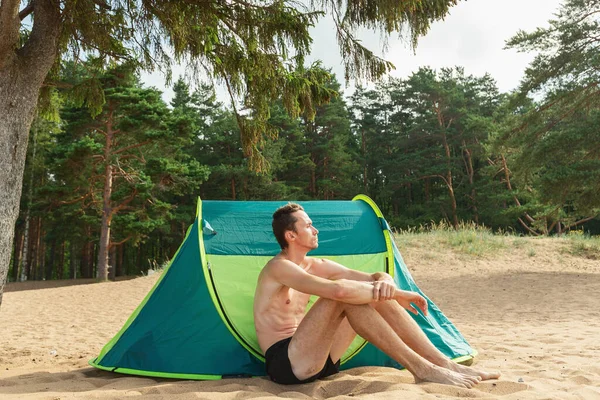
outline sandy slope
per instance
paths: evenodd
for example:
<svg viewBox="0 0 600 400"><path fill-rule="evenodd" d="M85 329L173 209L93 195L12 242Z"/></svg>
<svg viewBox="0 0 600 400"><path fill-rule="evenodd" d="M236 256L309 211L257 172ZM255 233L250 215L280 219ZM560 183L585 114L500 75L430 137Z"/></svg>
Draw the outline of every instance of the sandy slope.
<svg viewBox="0 0 600 400"><path fill-rule="evenodd" d="M9 285L0 312L0 398L53 399L116 399L141 395L145 398L209 399L310 398L412 399L463 398L540 399L600 399L600 260L573 257L562 250L564 243L548 239L524 239L527 243L505 249L485 257L465 256L425 241L415 243L402 251L420 288L431 297L480 353L477 363L481 368L500 369L504 374L501 380L483 383L470 390L435 384L414 384L410 373L384 368L361 368L348 371L329 379L301 386L280 386L261 378L204 382L141 378L105 372L88 367L87 360L96 356L102 347L118 330L155 282L156 276L111 283L67 285L63 283L35 282Z"/></svg>

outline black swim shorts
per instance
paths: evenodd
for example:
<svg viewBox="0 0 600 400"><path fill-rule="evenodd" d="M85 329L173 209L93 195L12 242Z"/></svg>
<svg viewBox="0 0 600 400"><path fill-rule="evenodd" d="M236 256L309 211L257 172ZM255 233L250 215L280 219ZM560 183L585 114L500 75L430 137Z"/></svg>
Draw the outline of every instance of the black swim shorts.
<svg viewBox="0 0 600 400"><path fill-rule="evenodd" d="M304 380L300 380L294 375L288 355L288 348L292 338L290 337L274 344L265 352L266 368L267 374L273 382L281 384L299 384L306 383L335 374L339 372L340 361L333 363L330 355L321 371L314 375Z"/></svg>

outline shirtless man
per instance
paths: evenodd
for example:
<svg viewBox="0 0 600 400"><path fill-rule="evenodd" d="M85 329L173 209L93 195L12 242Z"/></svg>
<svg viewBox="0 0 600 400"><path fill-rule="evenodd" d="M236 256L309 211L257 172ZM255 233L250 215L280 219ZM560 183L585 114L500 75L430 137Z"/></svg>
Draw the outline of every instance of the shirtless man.
<svg viewBox="0 0 600 400"><path fill-rule="evenodd" d="M482 380L499 378L500 374L481 371L455 363L436 349L405 309L417 314L414 304L426 315L428 302L419 294L398 289L390 275L381 272L370 274L349 269L333 261L305 256L309 251L318 248L318 231L300 205L290 203L276 210L273 216L273 231L282 251L265 265L259 276L254 303L254 319L259 344L265 355L267 373L274 382L285 384L305 383L337 373L339 368L340 359L355 337L357 333L401 364L413 374L416 382L428 381L470 388ZM311 294L320 297L309 311L305 312Z"/></svg>

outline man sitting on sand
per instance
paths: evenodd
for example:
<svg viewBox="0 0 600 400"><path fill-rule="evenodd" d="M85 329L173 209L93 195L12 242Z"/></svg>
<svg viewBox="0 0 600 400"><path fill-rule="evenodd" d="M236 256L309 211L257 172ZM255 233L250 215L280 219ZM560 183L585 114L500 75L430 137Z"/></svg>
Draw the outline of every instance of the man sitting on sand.
<svg viewBox="0 0 600 400"><path fill-rule="evenodd" d="M259 275L254 302L254 319L259 344L265 355L267 373L274 382L285 384L305 383L337 373L339 369L340 359L355 337L357 333L401 364L413 374L416 382L435 382L469 388L483 380L498 378L500 374L482 371L454 363L433 345L405 309L417 314L414 304L427 314L427 301L417 293L398 289L390 275L381 272L370 274L349 269L333 261L307 257L308 252L318 247L318 231L300 205L290 203L276 210L273 216L273 231L282 251L267 263ZM320 297L309 311L305 312L311 294Z"/></svg>

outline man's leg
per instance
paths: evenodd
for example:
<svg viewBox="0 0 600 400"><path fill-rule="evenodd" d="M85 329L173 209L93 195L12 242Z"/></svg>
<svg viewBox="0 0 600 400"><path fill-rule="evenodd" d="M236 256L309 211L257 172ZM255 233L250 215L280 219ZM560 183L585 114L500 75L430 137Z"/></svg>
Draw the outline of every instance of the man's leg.
<svg viewBox="0 0 600 400"><path fill-rule="evenodd" d="M381 315L400 338L413 350L421 356L436 365L442 367L458 372L469 375L478 376L483 380L499 378L500 373L482 371L455 363L437 349L414 320L403 307L394 301L383 301L370 303Z"/></svg>
<svg viewBox="0 0 600 400"><path fill-rule="evenodd" d="M329 354L335 339L335 334L345 317L354 331L404 366L414 375L417 382L428 381L454 385L462 387L471 387L481 379L452 371L437 366L422 357L405 344L384 319L375 309L367 305L352 305L325 299L319 299L304 318L293 337L289 347L288 352L293 371L297 378L302 380L314 375L322 368Z"/></svg>
<svg viewBox="0 0 600 400"><path fill-rule="evenodd" d="M336 363L344 354L348 348L352 343L357 334L352 328L347 318L344 318L340 324L334 336L335 338L329 353L333 362Z"/></svg>

